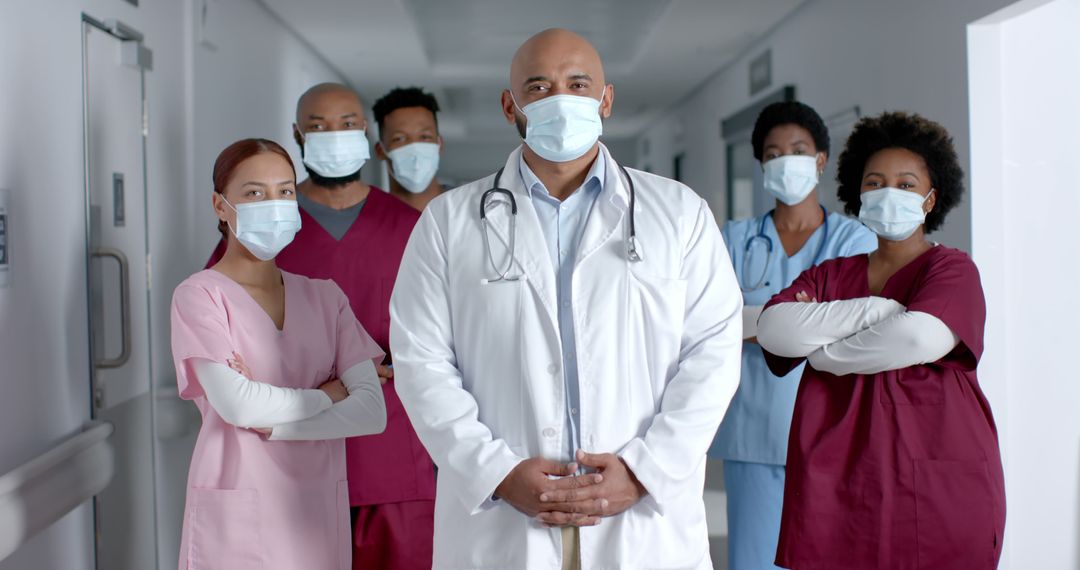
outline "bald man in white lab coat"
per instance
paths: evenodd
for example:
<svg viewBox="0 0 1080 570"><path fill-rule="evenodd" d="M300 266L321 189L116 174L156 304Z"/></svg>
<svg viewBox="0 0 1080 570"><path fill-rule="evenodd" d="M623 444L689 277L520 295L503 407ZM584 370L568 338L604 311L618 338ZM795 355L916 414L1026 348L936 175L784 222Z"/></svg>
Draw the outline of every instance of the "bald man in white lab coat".
<svg viewBox="0 0 1080 570"><path fill-rule="evenodd" d="M419 436L438 466L434 568L710 568L703 490L706 450L739 383L742 299L725 246L707 204L683 184L620 166L598 138L614 102L614 87L606 83L598 54L583 38L564 30L546 30L527 41L513 58L510 87L502 96L503 113L525 140L496 174L435 198L421 217L404 255L391 303L391 341L399 395Z"/></svg>

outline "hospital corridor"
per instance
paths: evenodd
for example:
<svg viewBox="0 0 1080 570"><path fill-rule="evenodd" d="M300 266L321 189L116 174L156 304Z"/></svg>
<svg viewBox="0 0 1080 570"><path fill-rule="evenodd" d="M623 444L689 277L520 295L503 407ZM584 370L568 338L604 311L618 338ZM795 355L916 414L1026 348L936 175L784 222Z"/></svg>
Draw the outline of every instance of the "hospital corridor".
<svg viewBox="0 0 1080 570"><path fill-rule="evenodd" d="M1066 358L1080 348L1076 214L1080 215L1076 139L1080 132L1080 0L3 0L0 4L0 452L0 570L702 570L1080 570L1080 376Z"/></svg>

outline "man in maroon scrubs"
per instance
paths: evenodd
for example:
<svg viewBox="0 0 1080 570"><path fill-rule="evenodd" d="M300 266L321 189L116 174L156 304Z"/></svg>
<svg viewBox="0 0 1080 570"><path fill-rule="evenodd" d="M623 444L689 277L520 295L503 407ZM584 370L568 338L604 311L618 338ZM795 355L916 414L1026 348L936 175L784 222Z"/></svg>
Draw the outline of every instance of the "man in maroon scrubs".
<svg viewBox="0 0 1080 570"><path fill-rule="evenodd" d="M366 134L367 123L361 101L355 92L341 84L324 83L311 88L299 99L293 137L301 147L308 178L297 186L302 225L293 242L276 257L280 269L313 278L331 279L344 291L359 322L389 356L389 304L401 257L419 213L395 197L360 180L360 169L370 155ZM414 431L393 387L392 368L380 367L388 416L384 434L346 439L349 496L355 523L353 568L431 568L435 487L433 464ZM216 262L224 250L220 243L207 266Z"/></svg>

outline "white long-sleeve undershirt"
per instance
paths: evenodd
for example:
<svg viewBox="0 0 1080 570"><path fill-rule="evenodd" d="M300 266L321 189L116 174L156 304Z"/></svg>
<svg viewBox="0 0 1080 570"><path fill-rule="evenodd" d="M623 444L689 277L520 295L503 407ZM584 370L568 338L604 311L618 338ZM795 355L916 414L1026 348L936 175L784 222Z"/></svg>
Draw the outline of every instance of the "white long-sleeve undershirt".
<svg viewBox="0 0 1080 570"><path fill-rule="evenodd" d="M210 404L222 419L228 423L243 428L267 428L312 417L330 408L333 403L330 397L322 390L285 388L251 380L224 364L196 357L190 364Z"/></svg>
<svg viewBox="0 0 1080 570"><path fill-rule="evenodd" d="M346 370L341 379L349 393L348 397L315 416L294 422L273 426L270 440L317 440L343 438L377 434L385 430L387 415L382 387L374 363L370 361L364 361Z"/></svg>
<svg viewBox="0 0 1080 570"><path fill-rule="evenodd" d="M283 388L249 379L226 365L205 359L193 359L191 365L210 404L223 420L238 427L272 429L271 440L309 440L332 439L379 433L385 429L386 413L382 390L374 363L366 360L348 369L341 377L350 396L335 404L326 393L318 389Z"/></svg>
<svg viewBox="0 0 1080 570"><path fill-rule="evenodd" d="M807 357L812 368L837 375L856 374L874 374L889 370L895 370L938 361L954 349L960 340L944 322L930 314L916 311L909 311L895 315L846 338L818 349Z"/></svg>
<svg viewBox="0 0 1080 570"><path fill-rule="evenodd" d="M743 338L744 340L753 338L757 336L758 326L758 320L764 307L760 304L755 306L744 306L742 313L743 329Z"/></svg>
<svg viewBox="0 0 1080 570"><path fill-rule="evenodd" d="M895 301L879 297L867 297L839 301L806 303L802 302L791 302L774 305L762 312L758 324L758 342L766 350L778 356L792 358L803 358L822 347L846 338L905 310L904 306Z"/></svg>
<svg viewBox="0 0 1080 570"><path fill-rule="evenodd" d="M781 357L806 357L812 368L837 375L856 374L872 374L937 361L958 346L959 339L947 325L935 316L923 312L907 311L904 306L891 300L875 297L821 303L806 303L792 302L775 305L764 311L759 322L758 340L765 349Z"/></svg>

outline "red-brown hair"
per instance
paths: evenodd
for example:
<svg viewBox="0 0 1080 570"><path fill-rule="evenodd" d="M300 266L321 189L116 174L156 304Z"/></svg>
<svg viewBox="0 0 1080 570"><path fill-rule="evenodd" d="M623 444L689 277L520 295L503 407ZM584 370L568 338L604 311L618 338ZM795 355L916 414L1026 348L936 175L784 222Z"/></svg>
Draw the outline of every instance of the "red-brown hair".
<svg viewBox="0 0 1080 570"><path fill-rule="evenodd" d="M223 195L225 188L231 179L237 167L246 160L259 154L272 153L282 156L294 172L295 167L287 151L277 143L271 140L258 138L247 138L233 143L224 149L217 157L213 170L213 183L215 192ZM217 226L225 237L227 225L223 221Z"/></svg>

